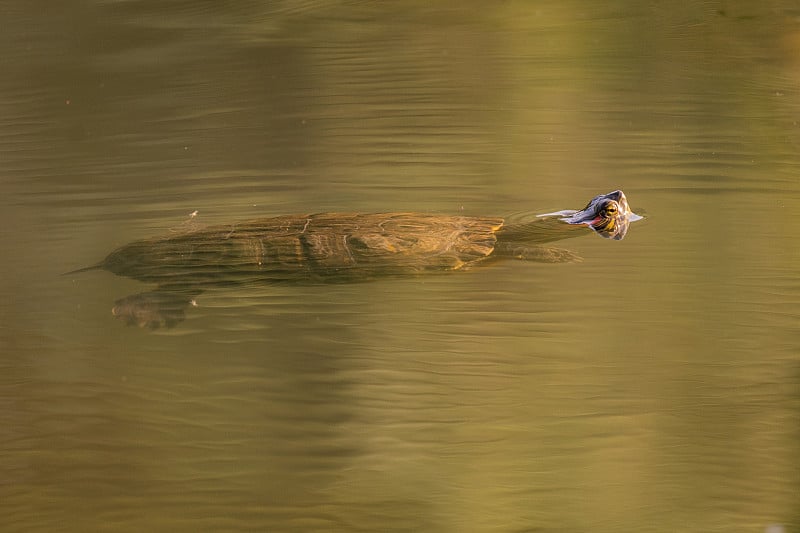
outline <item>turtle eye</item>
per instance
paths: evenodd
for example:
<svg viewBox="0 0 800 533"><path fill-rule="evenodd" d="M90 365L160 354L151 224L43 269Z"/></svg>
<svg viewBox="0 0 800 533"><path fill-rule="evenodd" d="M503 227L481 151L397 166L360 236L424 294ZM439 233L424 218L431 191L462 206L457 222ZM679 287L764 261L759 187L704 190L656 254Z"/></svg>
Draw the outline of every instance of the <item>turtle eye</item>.
<svg viewBox="0 0 800 533"><path fill-rule="evenodd" d="M613 216L617 214L618 210L618 208L616 202L609 202L604 207L602 212L604 216Z"/></svg>

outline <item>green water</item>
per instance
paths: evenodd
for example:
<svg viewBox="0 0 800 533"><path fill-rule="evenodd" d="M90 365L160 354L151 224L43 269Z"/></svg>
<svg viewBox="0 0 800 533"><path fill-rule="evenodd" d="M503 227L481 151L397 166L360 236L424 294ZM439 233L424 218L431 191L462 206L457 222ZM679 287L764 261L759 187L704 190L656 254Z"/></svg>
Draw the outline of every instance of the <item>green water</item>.
<svg viewBox="0 0 800 533"><path fill-rule="evenodd" d="M579 1L478 3L214 2L87 1L70 4L10 1L1 8L0 61L0 244L5 252L0 279L0 530L5 531L426 531L761 532L774 523L791 532L800 529L800 333L800 246L800 9L792 1L587 4ZM203 225L288 213L339 211L402 211L499 216L583 207L589 197L620 188L645 216L620 243L586 236L562 244L585 258L582 263L555 265L507 262L448 275L322 286L243 286L204 292L178 328L151 332L125 326L109 313L114 300L151 287L98 271L65 277L58 274L96 262L120 244L183 227L192 211Z"/></svg>

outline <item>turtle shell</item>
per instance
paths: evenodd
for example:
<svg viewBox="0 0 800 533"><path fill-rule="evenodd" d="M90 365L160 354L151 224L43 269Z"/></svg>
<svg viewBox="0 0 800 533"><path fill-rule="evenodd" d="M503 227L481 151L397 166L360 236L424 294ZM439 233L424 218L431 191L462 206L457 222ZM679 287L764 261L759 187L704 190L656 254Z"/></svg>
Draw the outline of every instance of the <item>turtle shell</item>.
<svg viewBox="0 0 800 533"><path fill-rule="evenodd" d="M134 242L111 253L99 266L116 274L161 284L210 282L235 278L278 281L285 280L349 281L381 275L404 274L434 270L456 270L486 259L495 249L496 233L503 225L503 218L453 216L416 213L386 213L370 214L325 213L308 215L293 215L247 221Z"/></svg>

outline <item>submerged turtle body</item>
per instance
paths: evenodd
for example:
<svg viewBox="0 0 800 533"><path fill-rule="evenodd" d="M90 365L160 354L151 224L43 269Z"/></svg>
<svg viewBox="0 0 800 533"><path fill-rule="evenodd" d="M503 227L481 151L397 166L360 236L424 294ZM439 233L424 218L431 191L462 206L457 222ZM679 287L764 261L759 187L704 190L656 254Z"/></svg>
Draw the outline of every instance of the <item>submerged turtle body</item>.
<svg viewBox="0 0 800 533"><path fill-rule="evenodd" d="M494 252L497 241L497 233L503 226L503 218L452 216L410 213L349 214L345 213L282 216L215 227L132 243L111 253L99 266L116 274L157 283L199 282L205 283L232 277L268 281L345 281L382 275L402 274L434 270L455 270L485 259Z"/></svg>
<svg viewBox="0 0 800 533"><path fill-rule="evenodd" d="M538 245L579 235L579 226L588 227L601 236L618 240L624 237L630 221L640 218L630 212L624 195L620 190L594 198L583 210L551 213L543 218L520 224L509 224L501 217L478 217L408 213L380 213L374 214L332 213L281 216L212 227L133 242L114 251L98 264L82 270L104 269L116 274L158 284L158 290L127 297L116 302L114 315L143 326L173 325L183 319L183 310L205 286L235 283L266 282L332 282L366 280L381 276L464 269L491 258L504 257L551 262L573 261L579 258L571 252Z"/></svg>

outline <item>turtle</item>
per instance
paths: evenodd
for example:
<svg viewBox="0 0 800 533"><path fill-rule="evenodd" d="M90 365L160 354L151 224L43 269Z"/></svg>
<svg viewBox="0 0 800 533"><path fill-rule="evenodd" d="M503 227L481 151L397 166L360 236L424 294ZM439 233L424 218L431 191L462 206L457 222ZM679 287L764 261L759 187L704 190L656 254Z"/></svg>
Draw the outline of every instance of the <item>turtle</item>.
<svg viewBox="0 0 800 533"><path fill-rule="evenodd" d="M630 222L642 218L630 211L624 192L617 190L594 198L581 210L567 210L539 215L533 220L514 224L501 217L450 215L408 212L378 213L326 213L285 215L172 233L165 236L136 241L116 249L96 265L65 273L70 274L98 269L138 280L157 284L158 289L129 296L116 301L111 314L129 323L148 328L171 327L185 319L184 310L205 287L260 282L324 283L361 281L388 276L406 276L425 272L466 270L493 259L510 258L544 262L569 262L581 260L574 252L538 245L580 235L575 229L583 225L604 238L619 240L625 237Z"/></svg>

